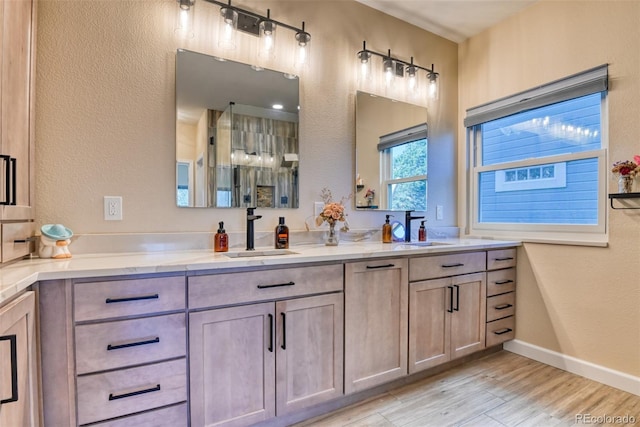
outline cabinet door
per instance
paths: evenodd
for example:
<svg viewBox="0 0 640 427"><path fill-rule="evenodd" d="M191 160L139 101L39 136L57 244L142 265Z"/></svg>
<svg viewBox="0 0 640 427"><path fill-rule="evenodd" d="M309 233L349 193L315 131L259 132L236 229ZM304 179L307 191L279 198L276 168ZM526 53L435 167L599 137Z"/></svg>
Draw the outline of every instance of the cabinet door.
<svg viewBox="0 0 640 427"><path fill-rule="evenodd" d="M452 277L452 285L455 290L454 310L451 323L451 358L457 358L478 351L485 348L486 318L486 273L476 273L467 275Z"/></svg>
<svg viewBox="0 0 640 427"><path fill-rule="evenodd" d="M190 389L191 425L195 427L206 426L242 426L252 424L275 416L275 333L274 302L190 313Z"/></svg>
<svg viewBox="0 0 640 427"><path fill-rule="evenodd" d="M23 207L31 205L30 194L30 162L32 149L31 144L31 124L32 105L31 101L32 77L32 50L33 44L32 15L35 4L32 0L4 1L1 2L3 7L2 32L2 48L1 129L1 154L8 155L16 160L11 168L15 167L15 194L12 198L15 205ZM4 180L7 163L4 163L2 169L2 185L0 189L4 200L5 184ZM5 207L5 217L16 220L6 213L7 208L15 210L15 206Z"/></svg>
<svg viewBox="0 0 640 427"><path fill-rule="evenodd" d="M14 426L35 427L39 425L39 414L37 398L37 381L34 316L35 308L35 298L33 292L27 292L4 307L0 309L0 399L4 403L0 403L0 426Z"/></svg>
<svg viewBox="0 0 640 427"><path fill-rule="evenodd" d="M282 415L301 408L339 397L343 394L343 293L338 293L276 302L276 315L278 319L277 336L279 341L276 347L276 392L277 414Z"/></svg>
<svg viewBox="0 0 640 427"><path fill-rule="evenodd" d="M410 284L409 297L409 373L414 373L441 364L451 359L451 318L450 314L453 310L453 288L450 284L451 280L447 279L434 279Z"/></svg>
<svg viewBox="0 0 640 427"><path fill-rule="evenodd" d="M345 265L345 393L353 393L407 375L408 323L408 264L406 259L392 259L367 262L349 263Z"/></svg>

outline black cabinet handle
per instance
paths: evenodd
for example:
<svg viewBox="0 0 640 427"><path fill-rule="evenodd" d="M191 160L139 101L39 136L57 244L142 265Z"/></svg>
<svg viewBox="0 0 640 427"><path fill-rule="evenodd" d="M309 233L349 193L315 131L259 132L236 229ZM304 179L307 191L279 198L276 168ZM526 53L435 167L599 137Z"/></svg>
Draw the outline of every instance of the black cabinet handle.
<svg viewBox="0 0 640 427"><path fill-rule="evenodd" d="M154 338L138 341L134 341L126 342L119 344L108 344L107 351L109 351L126 348L151 344L160 342L160 337L154 337Z"/></svg>
<svg viewBox="0 0 640 427"><path fill-rule="evenodd" d="M396 266L393 264L384 264L386 265L372 266L367 265L366 268L367 269L377 269L386 268L390 268Z"/></svg>
<svg viewBox="0 0 640 427"><path fill-rule="evenodd" d="M116 394L110 393L108 399L110 401L125 398L139 395L154 392L162 390L160 384L157 384L155 387L147 388L133 391L121 394Z"/></svg>
<svg viewBox="0 0 640 427"><path fill-rule="evenodd" d="M0 202L0 205L9 205L11 197L11 178L10 161L11 157L7 155L0 155L0 159L4 162L5 172L5 195L4 200Z"/></svg>
<svg viewBox="0 0 640 427"><path fill-rule="evenodd" d="M453 313L453 287L451 286L447 286L447 287L449 290L449 297L450 301L449 307L446 312Z"/></svg>
<svg viewBox="0 0 640 427"><path fill-rule="evenodd" d="M454 286L456 289L456 305L454 309L455 311L459 311L459 305L460 293L460 289L459 285L454 285Z"/></svg>
<svg viewBox="0 0 640 427"><path fill-rule="evenodd" d="M510 328L504 328L504 329L496 331L494 331L494 334L499 335L505 334L506 333L511 332L514 330Z"/></svg>
<svg viewBox="0 0 640 427"><path fill-rule="evenodd" d="M283 334L281 348L284 350L286 350L286 313L282 312L281 314L282 318L283 326L282 325L283 330Z"/></svg>
<svg viewBox="0 0 640 427"><path fill-rule="evenodd" d="M12 173L11 174L12 178L11 183L11 193L12 193L10 205L16 205L16 201L17 197L16 198L17 190L17 159L15 158L10 158L11 169Z"/></svg>
<svg viewBox="0 0 640 427"><path fill-rule="evenodd" d="M159 299L159 294L152 294L148 295L144 295L128 297L116 298L107 298L104 302L108 304L110 303L114 303L127 302L144 300Z"/></svg>
<svg viewBox="0 0 640 427"><path fill-rule="evenodd" d="M494 261L507 261L515 259L512 257L504 257L502 258L494 258Z"/></svg>
<svg viewBox="0 0 640 427"><path fill-rule="evenodd" d="M277 287L294 286L295 284L295 282L291 281L289 282L277 284L263 285L257 285L257 288L260 289L274 288Z"/></svg>
<svg viewBox="0 0 640 427"><path fill-rule="evenodd" d="M268 348L269 352L273 352L274 329L274 321L273 316L272 314L268 314L270 326L269 346Z"/></svg>
<svg viewBox="0 0 640 427"><path fill-rule="evenodd" d="M512 280L503 280L501 281L495 281L494 284L497 285L501 285L515 282Z"/></svg>
<svg viewBox="0 0 640 427"><path fill-rule="evenodd" d="M443 268L453 268L465 266L464 265L463 263L457 263L455 264L445 264L440 266Z"/></svg>
<svg viewBox="0 0 640 427"><path fill-rule="evenodd" d="M22 239L16 239L12 242L17 243L29 243L33 241L35 241L38 239L34 236L32 236Z"/></svg>
<svg viewBox="0 0 640 427"><path fill-rule="evenodd" d="M494 309L499 310L503 310L514 306L511 304L506 303L506 304L499 305L494 307Z"/></svg>
<svg viewBox="0 0 640 427"><path fill-rule="evenodd" d="M14 333L13 335L9 335L0 337L0 341L10 341L11 365L11 397L7 399L0 400L0 405L4 404L18 401L18 375L17 368L18 370L17 355L17 337Z"/></svg>

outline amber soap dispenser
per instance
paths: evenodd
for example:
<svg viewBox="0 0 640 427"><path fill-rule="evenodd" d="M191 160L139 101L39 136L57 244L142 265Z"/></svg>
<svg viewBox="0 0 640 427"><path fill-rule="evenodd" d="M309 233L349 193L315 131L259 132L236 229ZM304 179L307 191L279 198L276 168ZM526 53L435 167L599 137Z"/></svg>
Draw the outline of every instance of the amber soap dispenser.
<svg viewBox="0 0 640 427"><path fill-rule="evenodd" d="M279 223L276 227L275 232L275 249L289 249L289 231L288 226L285 225L285 217L279 217Z"/></svg>
<svg viewBox="0 0 640 427"><path fill-rule="evenodd" d="M228 245L228 236L225 231L224 226L224 222L219 222L219 228L216 233L214 237L214 252L227 252L229 248Z"/></svg>
<svg viewBox="0 0 640 427"><path fill-rule="evenodd" d="M390 223L390 216L393 216L388 214L387 213L385 223L383 224L382 231L382 239L383 243L392 243L392 227Z"/></svg>

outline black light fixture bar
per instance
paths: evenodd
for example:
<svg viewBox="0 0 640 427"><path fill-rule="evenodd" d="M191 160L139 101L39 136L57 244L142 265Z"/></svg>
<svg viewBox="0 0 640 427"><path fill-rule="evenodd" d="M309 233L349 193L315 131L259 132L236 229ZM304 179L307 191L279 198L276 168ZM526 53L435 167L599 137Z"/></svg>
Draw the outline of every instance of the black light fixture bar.
<svg viewBox="0 0 640 427"><path fill-rule="evenodd" d="M378 56L384 60L390 60L396 63L402 64L403 68L410 67L414 67L421 70L426 71L428 76L429 80L434 80L438 78L439 73L435 72L434 65L432 63L431 68L427 68L414 63L412 57L410 62L391 56L391 49L388 50L387 54L380 53L366 48L366 41L363 41L363 49L357 53L362 62L366 62L370 57L372 55ZM396 75L400 76L404 75L396 71Z"/></svg>
<svg viewBox="0 0 640 427"><path fill-rule="evenodd" d="M309 35L304 29L305 25L303 20L301 29L273 19L267 16L264 16L254 12L231 5L231 0L226 3L215 0L204 0L206 1L224 8L229 8L236 11L238 14L238 29L254 35L259 35L259 23L266 21L272 22L277 25L288 29L294 31L299 34L303 33Z"/></svg>

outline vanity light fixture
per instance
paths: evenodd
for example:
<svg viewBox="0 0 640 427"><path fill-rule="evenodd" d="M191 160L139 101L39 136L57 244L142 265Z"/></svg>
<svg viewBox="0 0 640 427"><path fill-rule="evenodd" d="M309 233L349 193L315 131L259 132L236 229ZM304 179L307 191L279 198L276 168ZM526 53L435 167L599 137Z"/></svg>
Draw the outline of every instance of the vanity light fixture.
<svg viewBox="0 0 640 427"><path fill-rule="evenodd" d="M193 38L194 34L193 29L193 21L195 0L177 0L177 7L175 32L178 36L184 38Z"/></svg>
<svg viewBox="0 0 640 427"><path fill-rule="evenodd" d="M393 84L396 79L401 79L406 77L406 83L410 96L418 94L421 90L421 86L420 71L426 72L426 81L428 81L427 94L430 99L437 99L439 90L438 79L439 73L435 72L433 63L430 68L423 67L414 63L413 56L409 62L392 57L390 48L386 54L383 54L366 48L366 41L363 41L363 49L357 53L359 72L359 80L363 82L371 79L372 69L371 64L373 55L382 58L382 69L385 85L388 89Z"/></svg>
<svg viewBox="0 0 640 427"><path fill-rule="evenodd" d="M215 0L203 0L205 1L220 6L220 23L218 35L218 45L222 48L230 50L236 48L236 35L238 31L258 37L258 55L266 59L275 58L276 29L281 28L293 31L296 44L296 53L294 59L294 65L299 67L308 65L311 36L305 29L305 25L303 21L301 28L289 25L271 18L269 8L266 16L232 5L230 0L226 3ZM185 2L189 4L188 10L194 11L195 0L176 0L181 8Z"/></svg>

